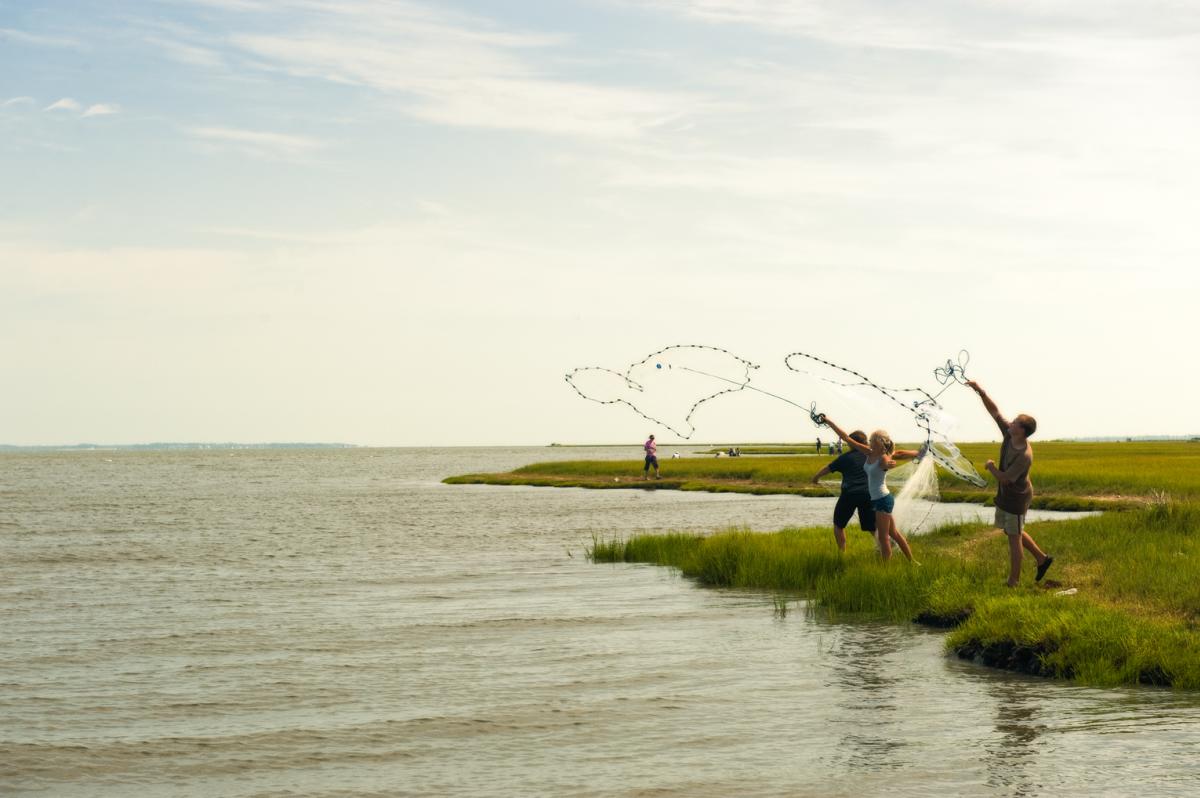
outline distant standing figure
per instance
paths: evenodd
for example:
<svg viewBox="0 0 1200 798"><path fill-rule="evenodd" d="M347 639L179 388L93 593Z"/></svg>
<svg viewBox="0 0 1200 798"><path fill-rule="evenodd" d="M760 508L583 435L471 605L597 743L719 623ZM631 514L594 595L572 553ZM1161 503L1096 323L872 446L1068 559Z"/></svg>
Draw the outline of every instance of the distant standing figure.
<svg viewBox="0 0 1200 798"><path fill-rule="evenodd" d="M831 442L828 446L828 454L829 456L833 456L835 452L835 445Z"/></svg>
<svg viewBox="0 0 1200 798"><path fill-rule="evenodd" d="M822 454L822 442L819 436L816 440L816 450L817 454Z"/></svg>
<svg viewBox="0 0 1200 798"><path fill-rule="evenodd" d="M839 438L836 444L836 453L840 455L843 453L843 443L840 438ZM865 433L864 436L865 438Z"/></svg>
<svg viewBox="0 0 1200 798"><path fill-rule="evenodd" d="M822 477L829 473L841 473L841 490L833 515L834 534L839 550L844 553L846 549L845 529L857 510L861 530L874 535L876 528L875 512L868 488L867 476L862 466L867 456L856 450L842 455L821 469L811 480L816 485ZM855 430L849 436L863 443L868 441L866 434L860 430Z"/></svg>
<svg viewBox="0 0 1200 798"><path fill-rule="evenodd" d="M1010 572L1007 585L1014 588L1019 582L1024 548L1034 556L1037 562L1035 581L1040 581L1054 560L1043 551L1025 530L1025 518L1033 496L1032 484L1029 478L1033 456L1028 439L1036 430L1036 419L1026 414L1017 415L1011 422L1004 418L993 401L975 380L965 383L976 392L1002 433L1002 441L999 466L992 460L987 460L986 469L997 479L998 485L995 501L995 527L1004 531L1008 538L1010 557Z"/></svg>
<svg viewBox="0 0 1200 798"><path fill-rule="evenodd" d="M643 479L649 479L649 470L653 466L656 479L661 479L657 455L657 446L655 441L655 437L652 433L644 444L645 457L644 462L644 472Z"/></svg>

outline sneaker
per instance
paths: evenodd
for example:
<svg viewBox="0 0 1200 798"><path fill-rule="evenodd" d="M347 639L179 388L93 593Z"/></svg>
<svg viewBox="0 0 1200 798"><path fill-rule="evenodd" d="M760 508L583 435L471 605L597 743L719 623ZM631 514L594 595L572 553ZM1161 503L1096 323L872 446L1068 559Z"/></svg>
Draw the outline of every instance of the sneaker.
<svg viewBox="0 0 1200 798"><path fill-rule="evenodd" d="M1047 571L1054 561L1054 557L1047 556L1043 562L1037 566L1035 581L1041 581Z"/></svg>

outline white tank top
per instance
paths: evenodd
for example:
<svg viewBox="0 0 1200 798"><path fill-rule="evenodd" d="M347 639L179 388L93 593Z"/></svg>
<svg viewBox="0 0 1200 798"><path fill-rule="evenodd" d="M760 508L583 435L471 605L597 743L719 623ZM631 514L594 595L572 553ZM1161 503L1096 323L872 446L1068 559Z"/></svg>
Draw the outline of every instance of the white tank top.
<svg viewBox="0 0 1200 798"><path fill-rule="evenodd" d="M885 481L886 470L881 459L871 463L869 460L864 462L863 467L867 477L869 495L872 500L877 500L884 497L890 493Z"/></svg>

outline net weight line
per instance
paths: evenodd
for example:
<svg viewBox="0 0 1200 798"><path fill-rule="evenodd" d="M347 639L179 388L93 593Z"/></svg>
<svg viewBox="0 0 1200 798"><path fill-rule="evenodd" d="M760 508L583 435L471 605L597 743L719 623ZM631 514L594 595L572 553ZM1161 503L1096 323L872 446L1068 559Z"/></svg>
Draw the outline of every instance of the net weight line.
<svg viewBox="0 0 1200 798"><path fill-rule="evenodd" d="M942 408L937 399L953 384L966 384L966 366L970 358L966 349L959 351L957 364L948 358L944 367L934 369L934 376L943 387L937 394L931 394L923 388L889 388L876 383L861 373L808 353L794 352L784 358L785 365L792 371L807 374L825 382L843 387L870 387L913 415L918 427L924 430L926 435L924 449L942 468L961 480L984 488L987 483L976 473L969 473L936 448L934 439L935 434L928 411ZM818 376L791 364L794 357L802 357L857 378L859 382L840 382ZM924 398L910 404L902 400L893 393L920 393ZM946 445L959 452L947 438ZM814 404L813 421L817 417Z"/></svg>
<svg viewBox="0 0 1200 798"><path fill-rule="evenodd" d="M782 401L807 412L815 425L824 427L824 414L817 412L816 403L812 402L808 408L790 399L751 385L748 382L741 387L746 388ZM735 381L685 366L679 366L678 368L708 377L736 384ZM668 369L674 367L668 365Z"/></svg>
<svg viewBox="0 0 1200 798"><path fill-rule="evenodd" d="M601 404L624 404L649 421L666 429L686 440L690 440L696 429L690 419L701 405L719 396L749 387L751 370L759 366L723 348L704 345L686 344L667 346L630 365L624 373L600 366L577 368L565 375L564 379L580 397ZM742 364L745 370L745 380L740 382L704 372L688 369L697 373L729 383L738 387L720 390L696 400L689 409L684 419L690 431L685 433L670 424L647 413L631 402L622 398L608 399L598 399L583 392L575 382L576 376L582 372L599 371L612 374L622 379L627 387L635 391L644 392L645 388L630 376L634 370L672 350L694 350L721 353ZM765 393L760 389L751 389ZM669 369L674 364L667 364Z"/></svg>
<svg viewBox="0 0 1200 798"><path fill-rule="evenodd" d="M665 347L634 363L624 373L598 366L576 368L565 376L565 380L581 398L601 404L625 404L644 418L670 431L688 441L696 430L690 420L701 404L722 395L748 389L774 398L805 411L816 426L823 426L823 416L817 412L815 402L806 407L792 400L750 384L750 371L760 367L724 348L704 345L684 344ZM614 375L622 379L627 387L638 392L644 392L644 387L630 376L633 371L667 352L689 349L720 353L731 358L745 366L745 379L740 381L683 365L668 363L656 363L657 368L686 371L736 386L719 391L699 399L691 406L684 420L692 430L686 434L668 423L649 414L633 403L624 399L597 399L584 393L575 382L575 376L584 371L600 371Z"/></svg>
<svg viewBox="0 0 1200 798"><path fill-rule="evenodd" d="M810 407L806 408L794 401L768 391L747 384L743 387L780 400L807 412L814 424L819 427L826 426L824 422L824 414L817 411L815 402L811 403ZM928 439L923 451L933 456L934 460L945 467L957 476L959 471L953 464L946 466L933 450L930 439ZM924 499L931 505L918 523L910 530L909 534L915 534L921 530L932 514L934 502ZM685 366L679 366L678 368L708 377L728 382L734 382L732 380ZM958 369L951 362L947 361L948 365ZM924 454L914 462L919 463ZM965 372L960 369L959 373L965 376ZM940 396L944 390L934 396Z"/></svg>
<svg viewBox="0 0 1200 798"><path fill-rule="evenodd" d="M769 396L805 411L816 427L825 426L823 413L818 412L815 401L806 407L793 400L750 384L750 372L760 367L724 348L705 345L686 344L666 346L633 363L624 373L598 366L577 368L565 375L564 379L580 397L601 404L625 404L645 419L670 431L688 441L696 431L691 419L701 405L719 396L747 389ZM685 433L666 422L649 414L625 398L598 399L585 393L575 382L576 376L585 371L600 371L619 377L630 390L644 392L645 388L630 376L634 370L645 365L669 352L687 350L716 353L727 356L744 367L744 379L739 381L681 364L655 362L656 368L679 369L735 386L723 389L702 397L692 404L683 420L690 430ZM932 426L928 410L942 407L936 400L954 383L965 384L969 352L960 350L957 363L948 359L945 366L934 369L934 376L943 387L936 395L921 388L894 389L879 385L861 373L808 353L794 352L784 358L785 366L799 373L809 373L792 365L792 358L803 357L857 378L858 382L825 381L845 387L864 386L870 387L913 415L917 424L926 434L924 449L948 472L963 481L982 487L987 483L976 473L969 473L936 448ZM925 398L910 404L895 396L893 392L917 393ZM958 451L947 439L946 445Z"/></svg>

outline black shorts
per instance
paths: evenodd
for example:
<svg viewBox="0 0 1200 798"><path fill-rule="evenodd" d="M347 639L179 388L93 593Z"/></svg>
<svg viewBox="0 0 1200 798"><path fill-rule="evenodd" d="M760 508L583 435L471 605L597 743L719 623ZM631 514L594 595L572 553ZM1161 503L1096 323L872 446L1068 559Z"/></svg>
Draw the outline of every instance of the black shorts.
<svg viewBox="0 0 1200 798"><path fill-rule="evenodd" d="M872 532L876 531L875 514L873 503L868 494L844 494L840 496L834 510L833 521L834 527L845 528L857 510L859 517L859 522L863 531Z"/></svg>
<svg viewBox="0 0 1200 798"><path fill-rule="evenodd" d="M658 470L659 466L658 461L656 455L646 455L644 463L644 471L648 471L652 467Z"/></svg>

